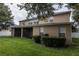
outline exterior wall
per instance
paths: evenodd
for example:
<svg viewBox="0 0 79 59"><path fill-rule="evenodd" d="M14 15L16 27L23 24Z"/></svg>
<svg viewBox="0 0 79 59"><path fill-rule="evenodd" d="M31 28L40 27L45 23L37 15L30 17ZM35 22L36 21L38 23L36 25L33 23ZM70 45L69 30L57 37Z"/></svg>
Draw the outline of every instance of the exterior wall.
<svg viewBox="0 0 79 59"><path fill-rule="evenodd" d="M41 34L39 32L39 27L33 27L33 36Z"/></svg>
<svg viewBox="0 0 79 59"><path fill-rule="evenodd" d="M33 27L33 35L39 35L40 33L40 29L41 27L44 28L44 33L48 34L50 37L59 37L59 27L63 25L51 25L49 26L43 26L37 27ZM66 34L66 26L64 24L65 32Z"/></svg>
<svg viewBox="0 0 79 59"><path fill-rule="evenodd" d="M41 20L40 19L39 24L52 23L61 23L66 22L70 22L69 18L70 20L70 14L68 13L69 14L64 14L53 16L50 18L52 19L48 18L44 20Z"/></svg>
<svg viewBox="0 0 79 59"><path fill-rule="evenodd" d="M19 26L23 26L23 22L21 22L23 21L19 22Z"/></svg>
<svg viewBox="0 0 79 59"><path fill-rule="evenodd" d="M38 20L30 20L32 21L28 21L28 25L35 25L36 24L37 25L38 24Z"/></svg>
<svg viewBox="0 0 79 59"><path fill-rule="evenodd" d="M72 41L71 32L72 32L71 29L71 25L69 24L67 25L57 25L47 26L43 26L44 30L44 33L46 33L51 37L59 37L59 28L60 26L64 26L65 33L66 41L66 45L70 45ZM40 35L40 27L33 27L33 36L36 35Z"/></svg>
<svg viewBox="0 0 79 59"><path fill-rule="evenodd" d="M62 14L60 15L54 16L54 18L53 22L57 23L58 21L58 23L61 22L61 23L64 22L69 22L70 20L70 14Z"/></svg>
<svg viewBox="0 0 79 59"><path fill-rule="evenodd" d="M27 22L26 20L25 24L26 25L24 26L29 25L29 23L28 25L29 21Z"/></svg>
<svg viewBox="0 0 79 59"><path fill-rule="evenodd" d="M45 34L46 33L51 37L58 37L59 36L58 33L59 33L58 30L58 26L45 26L44 29Z"/></svg>
<svg viewBox="0 0 79 59"><path fill-rule="evenodd" d="M44 29L44 33L47 33L51 38L51 36L56 37L58 37L58 26L45 26L43 27ZM40 28L42 27L33 27L33 36L38 35L40 35Z"/></svg>
<svg viewBox="0 0 79 59"><path fill-rule="evenodd" d="M23 21L19 22L20 27L21 26L25 26L38 24L38 20L32 20L28 21Z"/></svg>
<svg viewBox="0 0 79 59"><path fill-rule="evenodd" d="M72 41L72 37L71 36L72 30L71 25L65 25L66 29L66 40L67 38L66 43L67 45L71 45Z"/></svg>
<svg viewBox="0 0 79 59"><path fill-rule="evenodd" d="M54 23L58 23L69 22L70 20L69 21L70 17L70 14L69 13L63 14L62 14L49 17L38 21L37 19L35 20L26 21L22 21L18 24L21 26L23 26L34 25L41 24ZM38 23L35 23L36 22Z"/></svg>

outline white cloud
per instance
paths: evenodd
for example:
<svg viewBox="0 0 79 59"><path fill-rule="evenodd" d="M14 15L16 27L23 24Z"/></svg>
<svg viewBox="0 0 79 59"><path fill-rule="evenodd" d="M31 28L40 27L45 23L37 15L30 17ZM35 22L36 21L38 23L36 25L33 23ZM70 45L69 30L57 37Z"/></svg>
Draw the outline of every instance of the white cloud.
<svg viewBox="0 0 79 59"><path fill-rule="evenodd" d="M24 10L19 10L19 7L17 7L17 4L13 4L11 5L10 3L6 3L6 5L8 5L12 12L13 17L14 15L14 20L15 24L19 24L18 20L19 21L25 19L27 15L27 12Z"/></svg>

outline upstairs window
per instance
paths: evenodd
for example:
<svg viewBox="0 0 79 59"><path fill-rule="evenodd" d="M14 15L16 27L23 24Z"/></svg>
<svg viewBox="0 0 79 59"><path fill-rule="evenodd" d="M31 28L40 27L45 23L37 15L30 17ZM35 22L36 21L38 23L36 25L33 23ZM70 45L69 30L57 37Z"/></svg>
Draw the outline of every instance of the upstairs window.
<svg viewBox="0 0 79 59"><path fill-rule="evenodd" d="M53 22L53 17L49 17L48 20L48 22Z"/></svg>
<svg viewBox="0 0 79 59"><path fill-rule="evenodd" d="M37 21L35 22L34 23L34 24L38 24L38 21Z"/></svg>
<svg viewBox="0 0 79 59"><path fill-rule="evenodd" d="M27 23L30 25L32 25L32 22Z"/></svg>

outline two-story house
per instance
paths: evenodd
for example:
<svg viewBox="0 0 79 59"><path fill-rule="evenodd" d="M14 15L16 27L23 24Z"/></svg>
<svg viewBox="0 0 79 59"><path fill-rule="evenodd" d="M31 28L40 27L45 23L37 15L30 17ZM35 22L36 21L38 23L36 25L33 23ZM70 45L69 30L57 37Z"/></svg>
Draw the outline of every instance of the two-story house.
<svg viewBox="0 0 79 59"><path fill-rule="evenodd" d="M56 13L52 16L47 17L44 19L40 19L34 18L26 20L21 21L19 22L19 26L16 26L12 27L12 36L28 37L36 36L42 34L40 33L47 34L51 37L65 37L66 39L66 44L69 45L71 44L72 40L71 35L72 29L71 28L70 15L71 11L65 11L63 12Z"/></svg>

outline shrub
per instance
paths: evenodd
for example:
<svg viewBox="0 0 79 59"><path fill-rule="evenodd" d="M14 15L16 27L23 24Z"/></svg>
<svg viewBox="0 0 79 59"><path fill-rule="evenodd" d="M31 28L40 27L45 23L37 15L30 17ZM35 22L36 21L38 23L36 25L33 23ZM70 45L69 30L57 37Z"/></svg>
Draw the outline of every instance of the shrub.
<svg viewBox="0 0 79 59"><path fill-rule="evenodd" d="M41 37L42 36L33 36L33 38L34 42L39 43L41 43L41 39L40 41Z"/></svg>
<svg viewBox="0 0 79 59"><path fill-rule="evenodd" d="M65 46L65 40L67 39L63 38L59 38L49 37L43 37L42 40L44 45L50 47L61 47Z"/></svg>

